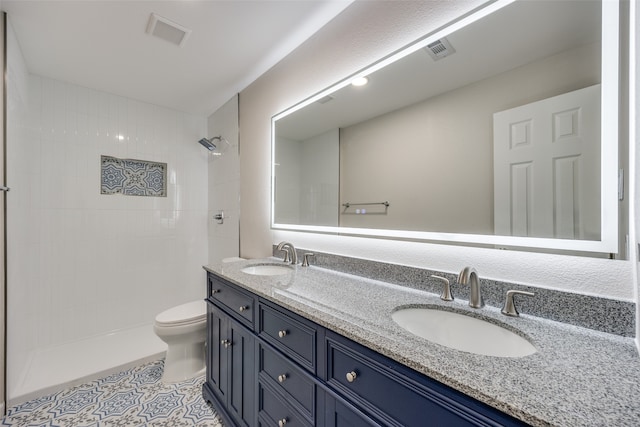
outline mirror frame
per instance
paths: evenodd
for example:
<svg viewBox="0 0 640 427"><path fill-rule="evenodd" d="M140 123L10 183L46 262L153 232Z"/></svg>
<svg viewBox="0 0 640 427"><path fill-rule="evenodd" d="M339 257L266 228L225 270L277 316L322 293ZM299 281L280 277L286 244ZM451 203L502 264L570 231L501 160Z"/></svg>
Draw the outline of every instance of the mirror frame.
<svg viewBox="0 0 640 427"><path fill-rule="evenodd" d="M579 252L618 253L618 161L619 133L618 129L619 75L619 40L620 0L602 0L602 30L601 85L602 90L601 109L601 240L579 240L491 235L359 228L332 226L319 226L275 223L275 125L278 120L350 84L353 79L368 75L424 47L429 44L454 32L516 1L517 0L497 0L490 2L395 52L366 68L351 75L330 87L273 116L271 122L271 229L405 240L498 247L539 249Z"/></svg>

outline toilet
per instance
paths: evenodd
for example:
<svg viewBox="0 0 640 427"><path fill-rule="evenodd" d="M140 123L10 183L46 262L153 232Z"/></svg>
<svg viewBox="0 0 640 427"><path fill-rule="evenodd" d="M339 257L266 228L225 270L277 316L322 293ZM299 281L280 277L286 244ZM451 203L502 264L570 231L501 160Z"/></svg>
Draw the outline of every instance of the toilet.
<svg viewBox="0 0 640 427"><path fill-rule="evenodd" d="M206 302L202 300L197 300L173 307L162 312L155 317L154 331L159 338L166 343L168 347L166 353L162 378L163 383L174 383L190 379L205 373L206 368L205 355L206 325ZM239 257L223 258L222 263L239 261L244 259Z"/></svg>
<svg viewBox="0 0 640 427"><path fill-rule="evenodd" d="M204 374L205 370L206 307L206 303L203 299L176 306L164 311L156 316L154 326L154 331L159 338L166 343L168 347L166 353L162 381L166 383L173 383L183 381Z"/></svg>

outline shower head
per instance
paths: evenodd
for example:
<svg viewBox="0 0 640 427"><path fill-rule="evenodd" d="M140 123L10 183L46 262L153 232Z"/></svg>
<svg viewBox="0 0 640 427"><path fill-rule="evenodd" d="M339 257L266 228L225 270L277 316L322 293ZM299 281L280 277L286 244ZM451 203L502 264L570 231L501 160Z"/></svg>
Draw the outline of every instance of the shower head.
<svg viewBox="0 0 640 427"><path fill-rule="evenodd" d="M229 145L227 140L221 136L217 136L210 138L203 138L198 141L199 143L210 151L212 155L217 156L221 156L225 152Z"/></svg>
<svg viewBox="0 0 640 427"><path fill-rule="evenodd" d="M214 140L220 140L221 138L219 135L218 137L214 137L210 139L206 138L201 138L198 142L210 151L214 151L216 148L216 144L213 143Z"/></svg>

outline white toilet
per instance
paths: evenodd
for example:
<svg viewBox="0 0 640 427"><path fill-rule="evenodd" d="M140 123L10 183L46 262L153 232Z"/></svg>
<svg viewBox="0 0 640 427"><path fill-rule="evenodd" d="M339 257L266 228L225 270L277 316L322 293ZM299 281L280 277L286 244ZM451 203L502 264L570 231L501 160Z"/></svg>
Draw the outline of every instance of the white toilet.
<svg viewBox="0 0 640 427"><path fill-rule="evenodd" d="M173 383L183 381L204 374L206 369L205 354L206 326L206 301L198 300L174 307L164 311L156 316L154 324L154 330L157 336L168 345L165 358L162 381L166 383ZM239 257L223 258L222 263L239 261L244 259Z"/></svg>
<svg viewBox="0 0 640 427"><path fill-rule="evenodd" d="M166 383L173 383L193 378L205 373L205 350L206 326L206 302L202 299L177 306L164 311L156 316L154 326L155 334L168 345L164 365L164 371L161 380Z"/></svg>

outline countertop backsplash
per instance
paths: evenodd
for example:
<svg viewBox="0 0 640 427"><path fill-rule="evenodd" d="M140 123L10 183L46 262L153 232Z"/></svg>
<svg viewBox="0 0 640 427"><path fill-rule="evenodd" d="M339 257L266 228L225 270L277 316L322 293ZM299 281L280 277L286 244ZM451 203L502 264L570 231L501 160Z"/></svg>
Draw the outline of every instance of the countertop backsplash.
<svg viewBox="0 0 640 427"><path fill-rule="evenodd" d="M523 291L534 292L536 296L517 298L517 309L521 313L626 337L635 337L635 303L628 301L624 301L500 281L483 278L482 271L478 271L484 301L487 305L502 308L507 290L513 289ZM304 253L313 252L310 263L315 266L371 279L439 294L442 289L442 283L429 276L436 275L449 279L454 298L469 300L469 287L457 283L457 275L438 271L324 253L297 248L298 259L302 261ZM283 256L273 245L273 256L279 257Z"/></svg>

